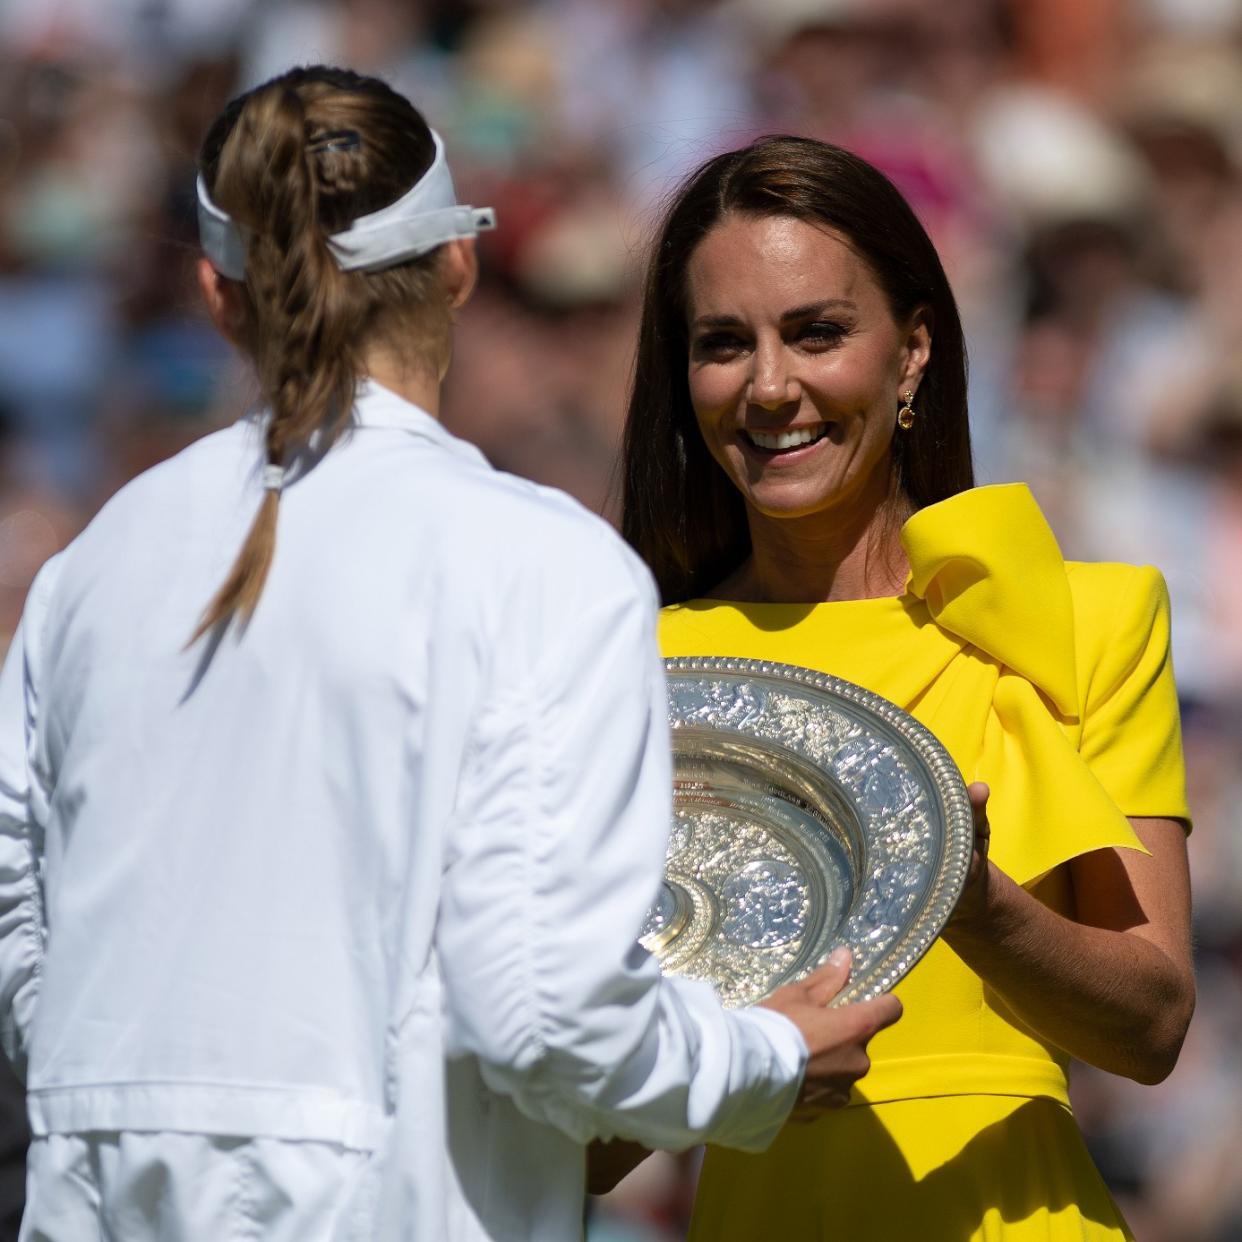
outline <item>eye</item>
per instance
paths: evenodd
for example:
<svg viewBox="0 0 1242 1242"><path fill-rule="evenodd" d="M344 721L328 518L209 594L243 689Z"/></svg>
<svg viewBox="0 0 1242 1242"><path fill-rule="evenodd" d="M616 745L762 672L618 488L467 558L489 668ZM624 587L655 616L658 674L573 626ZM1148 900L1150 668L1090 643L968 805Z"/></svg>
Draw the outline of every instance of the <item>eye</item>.
<svg viewBox="0 0 1242 1242"><path fill-rule="evenodd" d="M711 361L722 361L734 357L746 348L746 341L736 333L725 331L716 331L697 338L693 345L693 353L696 358Z"/></svg>
<svg viewBox="0 0 1242 1242"><path fill-rule="evenodd" d="M816 320L804 325L798 332L798 340L812 346L831 346L839 343L849 332L847 325L836 321Z"/></svg>

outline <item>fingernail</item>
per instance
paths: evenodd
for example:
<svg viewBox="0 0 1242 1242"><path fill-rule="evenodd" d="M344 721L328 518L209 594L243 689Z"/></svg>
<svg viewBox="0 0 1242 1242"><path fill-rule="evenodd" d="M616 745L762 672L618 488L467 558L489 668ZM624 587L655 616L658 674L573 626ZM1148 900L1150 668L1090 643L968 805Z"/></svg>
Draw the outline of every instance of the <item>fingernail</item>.
<svg viewBox="0 0 1242 1242"><path fill-rule="evenodd" d="M839 967L847 965L850 960L850 951L847 947L841 946L833 950L827 959L829 964L835 967Z"/></svg>

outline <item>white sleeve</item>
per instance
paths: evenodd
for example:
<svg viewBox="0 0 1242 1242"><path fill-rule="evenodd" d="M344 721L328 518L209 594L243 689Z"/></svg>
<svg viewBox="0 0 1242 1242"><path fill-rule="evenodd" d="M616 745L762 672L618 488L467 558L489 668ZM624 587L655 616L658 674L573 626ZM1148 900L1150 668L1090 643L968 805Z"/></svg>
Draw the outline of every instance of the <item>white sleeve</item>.
<svg viewBox="0 0 1242 1242"><path fill-rule="evenodd" d="M768 1010L727 1012L706 983L662 978L655 962L634 940L659 884L671 814L671 778L665 680L655 641L655 596L649 578L610 535L600 531L591 556L573 565L573 583L537 607L535 618L512 618L512 631L534 626L538 642L515 639L501 664L484 718L477 721L448 850L437 939L447 996L450 1047L479 1057L486 1082L529 1115L557 1126L577 1140L618 1136L673 1150L704 1141L758 1151L774 1138L794 1101L808 1055L801 1035L788 1020Z"/></svg>
<svg viewBox="0 0 1242 1242"><path fill-rule="evenodd" d="M40 846L48 796L47 781L40 774L34 759L39 705L39 664L42 631L56 560L43 567L31 588L20 625L12 641L0 675L0 1041L18 1074L25 1077L26 1041L37 1001L45 931L40 871Z"/></svg>

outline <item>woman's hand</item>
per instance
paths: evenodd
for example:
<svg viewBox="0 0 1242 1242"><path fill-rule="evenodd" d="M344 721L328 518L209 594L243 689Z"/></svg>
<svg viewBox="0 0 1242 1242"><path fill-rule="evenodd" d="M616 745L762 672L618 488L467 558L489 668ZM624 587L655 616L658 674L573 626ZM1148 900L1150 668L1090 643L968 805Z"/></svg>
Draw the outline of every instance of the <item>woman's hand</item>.
<svg viewBox="0 0 1242 1242"><path fill-rule="evenodd" d="M762 1005L783 1014L798 1027L809 1049L808 1063L793 1115L800 1120L811 1119L828 1110L843 1107L848 1101L852 1085L867 1073L871 1065L866 1049L873 1034L899 1020L903 1006L892 994L834 1009L825 1008L849 980L850 952L844 948L834 951L827 964L800 981L778 989Z"/></svg>
<svg viewBox="0 0 1242 1242"><path fill-rule="evenodd" d="M966 884L953 916L953 924L980 925L986 917L989 903L989 891L992 868L988 857L990 838L990 827L987 815L987 804L990 793L989 786L982 782L974 782L967 789L973 814L974 836L971 862Z"/></svg>

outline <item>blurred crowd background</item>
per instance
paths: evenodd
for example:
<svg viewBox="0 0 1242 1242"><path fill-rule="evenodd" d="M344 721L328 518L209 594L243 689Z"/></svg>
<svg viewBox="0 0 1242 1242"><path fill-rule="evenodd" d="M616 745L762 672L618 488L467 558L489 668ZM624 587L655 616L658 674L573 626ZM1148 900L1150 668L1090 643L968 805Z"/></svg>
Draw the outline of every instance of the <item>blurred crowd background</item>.
<svg viewBox="0 0 1242 1242"><path fill-rule="evenodd" d="M616 517L611 477L629 377L642 256L663 196L698 161L767 132L799 132L843 143L882 167L908 196L936 239L962 305L972 357L972 415L981 481L1029 480L1070 557L1156 563L1169 578L1196 830L1191 838L1201 999L1179 1069L1154 1090L1083 1070L1075 1081L1078 1112L1096 1157L1142 1242L1223 1242L1242 1238L1242 604L1242 0L260 0L0 0L0 650L9 638L34 571L129 477L246 408L250 381L199 313L192 284L194 156L205 127L230 96L294 63L323 60L381 73L415 100L447 138L463 201L496 206L502 227L484 239L485 281L462 317L444 419L501 467L562 488ZM697 1164L694 1154L653 1159L592 1210L591 1242L665 1242L682 1237ZM21 1133L11 1125L0 1196L20 1193Z"/></svg>

